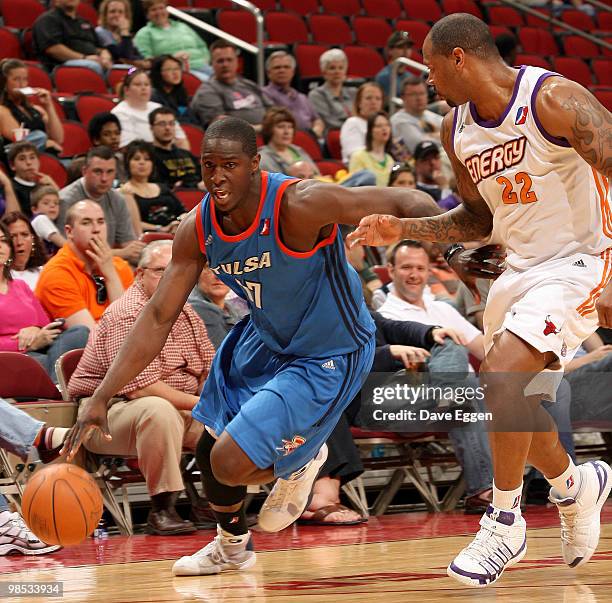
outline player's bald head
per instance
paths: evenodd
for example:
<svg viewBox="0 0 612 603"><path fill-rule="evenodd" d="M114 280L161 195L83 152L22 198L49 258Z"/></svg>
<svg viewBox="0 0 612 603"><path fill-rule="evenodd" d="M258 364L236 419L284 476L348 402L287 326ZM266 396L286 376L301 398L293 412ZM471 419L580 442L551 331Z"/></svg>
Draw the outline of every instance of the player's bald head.
<svg viewBox="0 0 612 603"><path fill-rule="evenodd" d="M499 58L499 54L493 38L487 25L480 19L470 14L464 13L456 13L446 16L435 23L428 35L431 45L431 53L446 56L450 55L455 48L462 48L467 54L472 54L483 60Z"/></svg>

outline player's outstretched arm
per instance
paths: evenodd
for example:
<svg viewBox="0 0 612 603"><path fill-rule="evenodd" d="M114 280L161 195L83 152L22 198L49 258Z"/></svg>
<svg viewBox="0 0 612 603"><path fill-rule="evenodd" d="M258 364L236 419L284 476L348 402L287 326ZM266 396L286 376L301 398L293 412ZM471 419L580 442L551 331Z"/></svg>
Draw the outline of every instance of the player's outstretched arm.
<svg viewBox="0 0 612 603"><path fill-rule="evenodd" d="M88 432L92 429L98 428L110 439L106 417L108 401L127 384L140 374L161 351L174 323L184 306L187 298L196 283L206 260L199 249L195 225L196 215L194 209L181 223L174 240L171 260L155 292L138 317L103 380L92 396L80 410L78 419L63 447L62 453L68 453L69 460L73 457Z"/></svg>
<svg viewBox="0 0 612 603"><path fill-rule="evenodd" d="M399 214L393 211L381 211L378 207L375 215L365 217L358 216L359 228L349 236L349 241L370 245L386 245L401 239L415 239L449 243L480 240L488 236L492 228L492 215L489 208L472 181L468 172L455 155L451 140L452 124L452 112L444 117L441 130L441 140L450 159L456 176L458 189L463 201L461 205L450 211L440 215L430 214L431 217L421 217L412 213ZM392 214L389 216L380 216L384 213ZM379 189L384 192L392 189ZM399 221L397 217L404 218Z"/></svg>
<svg viewBox="0 0 612 603"><path fill-rule="evenodd" d="M543 83L536 100L536 109L538 118L548 133L558 138L565 138L582 158L607 178L612 178L612 114L587 90L576 82L560 77L549 77Z"/></svg>

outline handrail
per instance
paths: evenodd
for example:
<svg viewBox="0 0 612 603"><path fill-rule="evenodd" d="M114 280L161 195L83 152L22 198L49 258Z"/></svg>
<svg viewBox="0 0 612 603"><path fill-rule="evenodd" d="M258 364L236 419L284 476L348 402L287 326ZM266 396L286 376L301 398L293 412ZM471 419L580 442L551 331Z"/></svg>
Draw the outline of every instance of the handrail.
<svg viewBox="0 0 612 603"><path fill-rule="evenodd" d="M501 0L501 2L510 6L522 12L525 12L533 15L551 24L562 28L586 39L598 45L606 48L612 50L612 45L604 40L585 32L553 17L550 17L532 8L515 1L516 0Z"/></svg>
<svg viewBox="0 0 612 603"><path fill-rule="evenodd" d="M586 0L586 2L587 2L598 8L598 10L604 10L602 11L612 12L612 7L611 7L604 3L599 0Z"/></svg>
<svg viewBox="0 0 612 603"><path fill-rule="evenodd" d="M196 28L207 32L224 39L238 47L256 56L257 84L262 87L265 83L264 60L264 53L263 44L264 32L263 28L264 20L260 9L256 6L246 0L231 0L232 3L250 12L254 15L256 22L256 45L251 44L220 29L196 18L183 11L171 6L167 6L168 13L173 16L186 22Z"/></svg>
<svg viewBox="0 0 612 603"><path fill-rule="evenodd" d="M424 65L411 59L404 57L399 57L393 61L391 71L390 89L389 112L391 116L396 110L396 104L399 100L397 97L397 75L400 65L405 65L414 69L422 73L428 73L429 69Z"/></svg>

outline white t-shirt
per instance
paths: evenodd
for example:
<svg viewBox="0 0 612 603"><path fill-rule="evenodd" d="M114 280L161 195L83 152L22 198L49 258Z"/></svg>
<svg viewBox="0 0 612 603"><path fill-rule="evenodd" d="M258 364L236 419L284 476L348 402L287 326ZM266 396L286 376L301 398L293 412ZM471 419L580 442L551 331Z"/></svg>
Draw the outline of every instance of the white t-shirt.
<svg viewBox="0 0 612 603"><path fill-rule="evenodd" d="M367 122L363 117L354 116L347 119L342 125L340 133L340 139L343 164L349 165L350 156L356 151L365 148L365 142L367 131Z"/></svg>
<svg viewBox="0 0 612 603"><path fill-rule="evenodd" d="M392 293L387 296L386 302L377 311L386 318L405 321L409 320L432 326L437 325L447 328L451 328L465 336L467 342L470 343L482 333L468 321L455 309L448 303L423 297L424 308L408 303Z"/></svg>
<svg viewBox="0 0 612 603"><path fill-rule="evenodd" d="M31 224L37 235L42 239L46 241L50 241L49 237L53 234L58 233L59 235L59 231L57 227L49 217L43 214L39 214L32 219Z"/></svg>
<svg viewBox="0 0 612 603"><path fill-rule="evenodd" d="M155 102L149 101L145 110L136 109L128 105L127 101L122 101L110 111L115 114L119 120L121 125L121 133L120 146L123 147L137 139L141 139L149 142L153 142L153 137L148 118L149 114L155 109L163 105ZM186 139L186 134L177 122L175 135L177 139Z"/></svg>
<svg viewBox="0 0 612 603"><path fill-rule="evenodd" d="M30 288L33 292L35 290L42 268L43 267L39 267L21 271L11 270L11 274L12 278L24 281Z"/></svg>

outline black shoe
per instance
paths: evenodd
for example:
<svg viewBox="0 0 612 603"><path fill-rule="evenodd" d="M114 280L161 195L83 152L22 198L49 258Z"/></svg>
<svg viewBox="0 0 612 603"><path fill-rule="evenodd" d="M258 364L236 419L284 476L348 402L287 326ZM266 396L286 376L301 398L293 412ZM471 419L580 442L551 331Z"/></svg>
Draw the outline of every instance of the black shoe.
<svg viewBox="0 0 612 603"><path fill-rule="evenodd" d="M147 520L146 530L149 534L162 535L176 535L193 533L197 530L195 526L191 521L182 519L173 508L171 509L162 509L158 511L150 511Z"/></svg>

